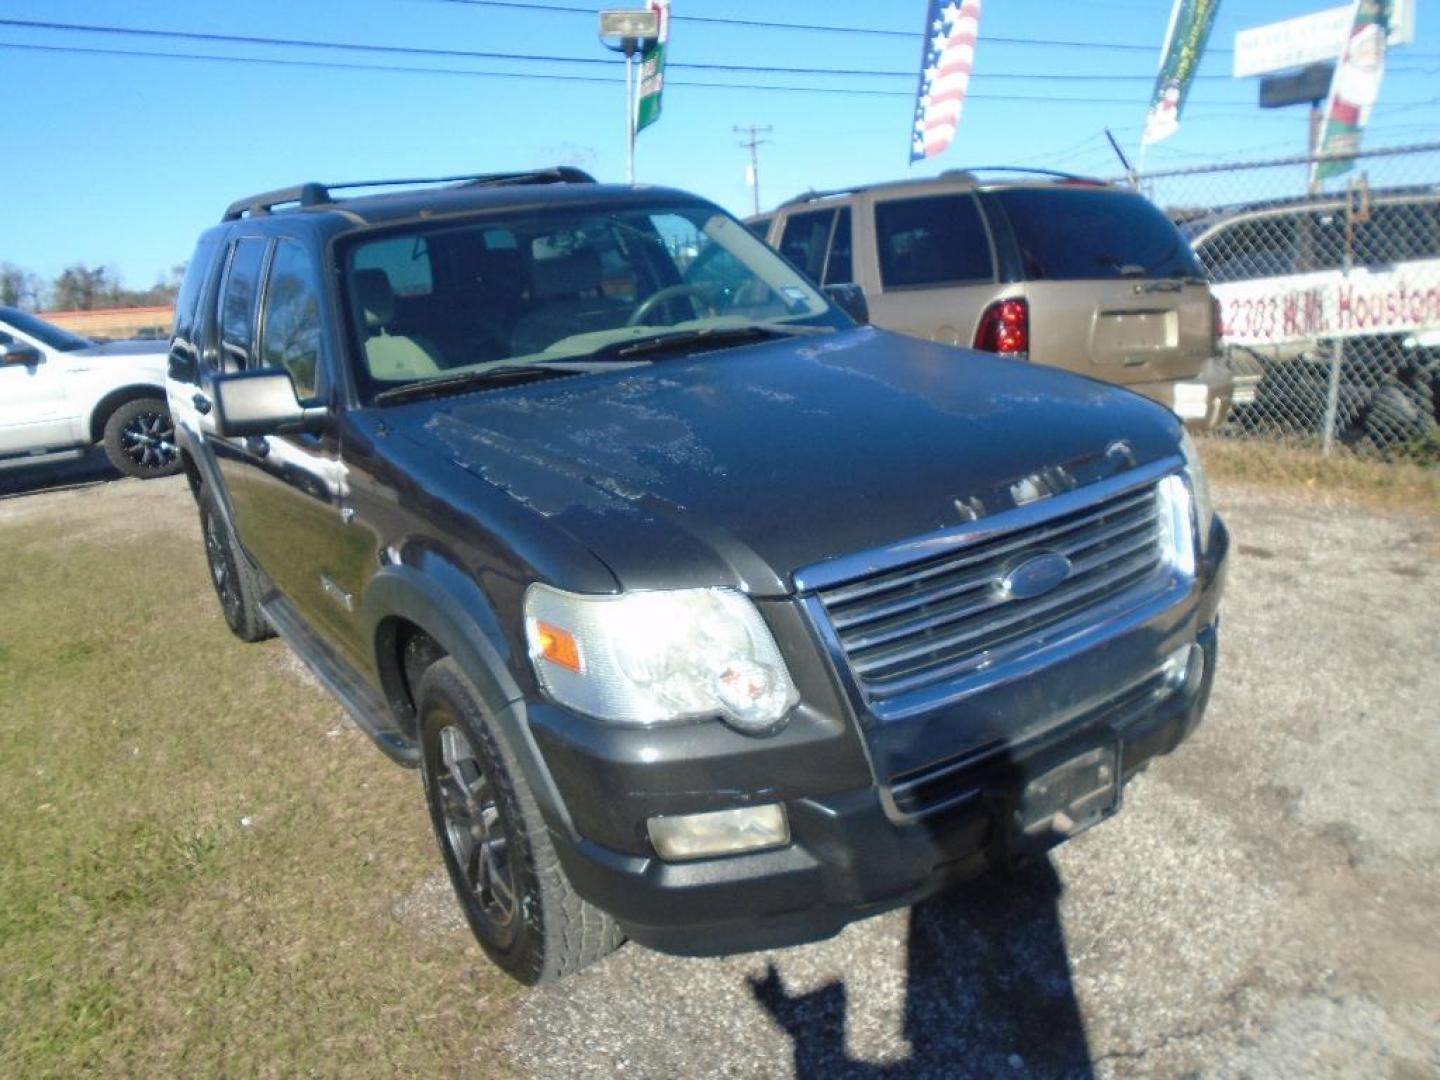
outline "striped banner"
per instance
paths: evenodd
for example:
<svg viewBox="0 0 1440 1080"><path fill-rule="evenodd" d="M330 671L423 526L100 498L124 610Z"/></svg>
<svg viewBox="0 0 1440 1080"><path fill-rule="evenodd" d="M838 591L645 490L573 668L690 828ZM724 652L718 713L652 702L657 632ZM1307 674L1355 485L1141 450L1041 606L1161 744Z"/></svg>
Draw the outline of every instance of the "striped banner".
<svg viewBox="0 0 1440 1080"><path fill-rule="evenodd" d="M909 161L913 163L939 154L948 148L955 135L972 74L981 8L980 0L965 0L959 3L930 0L927 10L925 36Z"/></svg>

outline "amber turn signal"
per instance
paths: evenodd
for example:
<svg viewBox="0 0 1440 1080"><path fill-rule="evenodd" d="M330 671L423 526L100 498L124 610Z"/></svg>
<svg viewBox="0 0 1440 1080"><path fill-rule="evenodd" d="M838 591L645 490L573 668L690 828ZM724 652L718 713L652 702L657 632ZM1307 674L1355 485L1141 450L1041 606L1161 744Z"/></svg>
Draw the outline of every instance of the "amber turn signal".
<svg viewBox="0 0 1440 1080"><path fill-rule="evenodd" d="M580 673L582 666L578 643L573 635L567 631L543 622L536 622L535 627L535 634L540 656L573 672Z"/></svg>

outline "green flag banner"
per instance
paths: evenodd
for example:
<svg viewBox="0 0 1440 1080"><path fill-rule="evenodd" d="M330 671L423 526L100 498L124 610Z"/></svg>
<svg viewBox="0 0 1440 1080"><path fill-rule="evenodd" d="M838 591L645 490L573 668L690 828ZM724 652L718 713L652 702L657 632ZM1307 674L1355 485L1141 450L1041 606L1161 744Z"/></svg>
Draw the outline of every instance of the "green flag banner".
<svg viewBox="0 0 1440 1080"><path fill-rule="evenodd" d="M1361 135L1379 93L1384 73L1386 46L1391 15L1391 0L1357 0L1345 50L1334 72L1319 149L1320 160L1314 166L1314 179L1321 180L1348 172L1354 168L1354 156L1360 148Z"/></svg>
<svg viewBox="0 0 1440 1080"><path fill-rule="evenodd" d="M647 44L642 54L642 63L636 114L636 132L642 130L660 119L669 23L669 0L656 0L650 6L657 14L659 23L658 37Z"/></svg>
<svg viewBox="0 0 1440 1080"><path fill-rule="evenodd" d="M1141 144L1147 146L1170 136L1178 130L1180 116L1190 84L1199 65L1219 6L1219 0L1176 0L1162 53L1161 66L1155 83Z"/></svg>

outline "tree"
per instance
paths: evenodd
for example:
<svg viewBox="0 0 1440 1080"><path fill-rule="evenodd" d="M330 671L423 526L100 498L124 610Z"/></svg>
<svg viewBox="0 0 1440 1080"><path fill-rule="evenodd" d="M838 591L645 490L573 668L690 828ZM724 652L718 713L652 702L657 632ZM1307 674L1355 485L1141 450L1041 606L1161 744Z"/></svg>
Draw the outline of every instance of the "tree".
<svg viewBox="0 0 1440 1080"><path fill-rule="evenodd" d="M91 310L115 305L120 288L118 277L108 268L103 266L90 267L77 263L68 267L55 279L52 289L52 307L58 310Z"/></svg>
<svg viewBox="0 0 1440 1080"><path fill-rule="evenodd" d="M10 263L0 263L0 306L16 307L31 310L37 309L41 302L42 284L37 276Z"/></svg>

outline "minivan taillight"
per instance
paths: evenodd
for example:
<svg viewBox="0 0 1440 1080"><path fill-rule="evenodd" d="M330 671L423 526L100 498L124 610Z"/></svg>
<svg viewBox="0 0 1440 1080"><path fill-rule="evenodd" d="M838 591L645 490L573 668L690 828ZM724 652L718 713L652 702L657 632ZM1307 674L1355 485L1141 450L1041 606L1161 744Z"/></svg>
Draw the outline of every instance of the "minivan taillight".
<svg viewBox="0 0 1440 1080"><path fill-rule="evenodd" d="M1024 354L1029 350L1028 303L1023 299L1004 299L992 303L982 314L974 339L974 348L1006 355Z"/></svg>

